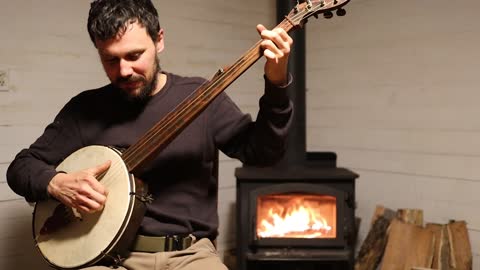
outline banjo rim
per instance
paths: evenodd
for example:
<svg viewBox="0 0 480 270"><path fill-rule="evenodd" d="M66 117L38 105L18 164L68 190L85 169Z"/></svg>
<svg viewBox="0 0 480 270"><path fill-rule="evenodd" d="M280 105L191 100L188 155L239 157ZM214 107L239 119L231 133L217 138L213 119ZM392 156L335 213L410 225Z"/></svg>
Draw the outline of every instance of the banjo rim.
<svg viewBox="0 0 480 270"><path fill-rule="evenodd" d="M45 254L45 252L41 247L40 243L37 239L39 228L35 225L39 210L39 205L51 201L55 201L52 199L35 203L32 222L32 232L36 248L37 248L46 262L51 266L58 269L77 269L83 267L87 267L102 261L104 259L109 259L115 262L119 259L118 257L125 252L128 247L127 243L122 244L122 241L130 242L132 237L127 233L135 232L140 224L140 221L130 222L134 219L136 210L143 210L144 203L137 198L135 178L132 174L127 171L128 175L128 184L130 192L128 199L128 205L125 212L123 214L123 219L115 235L108 239L109 243L103 250L99 250L98 255L94 256L90 256L90 258L73 263L65 263L55 262ZM117 150L111 147L94 145L81 148L71 155L75 154L77 151L88 148L102 148L115 153L120 157L119 159L126 168L125 164L121 158L121 153Z"/></svg>

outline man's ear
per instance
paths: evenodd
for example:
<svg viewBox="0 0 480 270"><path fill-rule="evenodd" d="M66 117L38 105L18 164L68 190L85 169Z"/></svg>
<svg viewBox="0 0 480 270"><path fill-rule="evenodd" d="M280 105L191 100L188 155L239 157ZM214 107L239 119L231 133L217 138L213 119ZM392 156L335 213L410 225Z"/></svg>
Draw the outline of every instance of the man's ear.
<svg viewBox="0 0 480 270"><path fill-rule="evenodd" d="M160 29L158 33L156 43L156 47L157 53L161 53L164 49L164 30L162 29Z"/></svg>

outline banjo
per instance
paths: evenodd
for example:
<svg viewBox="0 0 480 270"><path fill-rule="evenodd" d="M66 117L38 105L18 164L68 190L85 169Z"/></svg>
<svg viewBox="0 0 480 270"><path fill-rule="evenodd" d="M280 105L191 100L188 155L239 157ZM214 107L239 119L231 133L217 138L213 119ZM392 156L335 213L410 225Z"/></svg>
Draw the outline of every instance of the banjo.
<svg viewBox="0 0 480 270"><path fill-rule="evenodd" d="M37 248L48 264L57 269L76 269L98 264L108 264L119 265L127 254L142 220L146 209L146 204L152 201L145 186L133 176L141 170L153 159L222 92L262 56L261 41L259 41L227 69L221 69L208 81L195 90L192 94L156 124L134 144L121 153L112 147L93 145L82 148L71 154L57 166L56 171L72 172L97 165L111 160L111 167L97 178L110 191L103 210L97 213L80 216L76 210L68 207L55 200L40 201L35 204L32 225L33 235ZM341 8L350 0L308 0L297 5L278 26L288 32L306 23L308 18L323 13L326 18L330 18L334 9L342 17L346 12Z"/></svg>

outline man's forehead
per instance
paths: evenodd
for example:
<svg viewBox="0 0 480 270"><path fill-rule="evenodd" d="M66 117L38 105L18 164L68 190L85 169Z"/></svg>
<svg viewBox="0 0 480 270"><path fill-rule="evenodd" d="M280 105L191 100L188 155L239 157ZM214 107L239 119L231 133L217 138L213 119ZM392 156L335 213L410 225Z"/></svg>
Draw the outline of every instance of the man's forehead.
<svg viewBox="0 0 480 270"><path fill-rule="evenodd" d="M109 38L104 39L104 38L100 39L97 37L95 37L95 40L104 42L111 41L119 41L126 35L132 34L133 32L137 38L144 35L149 36L148 32L146 27L139 23L135 20L133 20L129 22L122 26L118 29L116 34Z"/></svg>
<svg viewBox="0 0 480 270"><path fill-rule="evenodd" d="M150 45L154 45L151 38L146 31L145 28L138 25L132 25L127 28L123 31L119 32L116 36L109 39L104 40L96 39L95 43L98 50L100 54L110 54L114 51L119 51L126 52L143 50Z"/></svg>

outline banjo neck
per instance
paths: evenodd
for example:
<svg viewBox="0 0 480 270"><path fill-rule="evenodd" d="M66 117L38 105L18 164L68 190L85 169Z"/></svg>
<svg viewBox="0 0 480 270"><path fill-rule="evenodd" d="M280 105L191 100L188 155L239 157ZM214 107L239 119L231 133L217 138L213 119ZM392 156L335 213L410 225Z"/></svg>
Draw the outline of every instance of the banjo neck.
<svg viewBox="0 0 480 270"><path fill-rule="evenodd" d="M214 75L212 79L206 82L196 89L188 98L183 101L173 110L169 113L156 124L133 145L123 152L122 157L129 171L134 174L142 169L156 156L183 130L202 112L206 109L208 105L232 83L239 77L262 56L261 41L258 42L229 67L225 69L221 69ZM281 27L288 31L292 28L292 24L285 20L276 27Z"/></svg>
<svg viewBox="0 0 480 270"><path fill-rule="evenodd" d="M222 92L260 58L263 53L260 40L229 67L225 69L221 69L214 75L212 79L206 82L198 88L186 99L156 124L134 144L129 147L122 155L122 157L129 171L134 174L140 171L153 159L183 130ZM331 10L339 9L350 1L348 0L306 0L306 2L299 4L294 8L276 28L281 28L288 32L295 28L302 27L311 16L317 17L320 13L331 14Z"/></svg>

